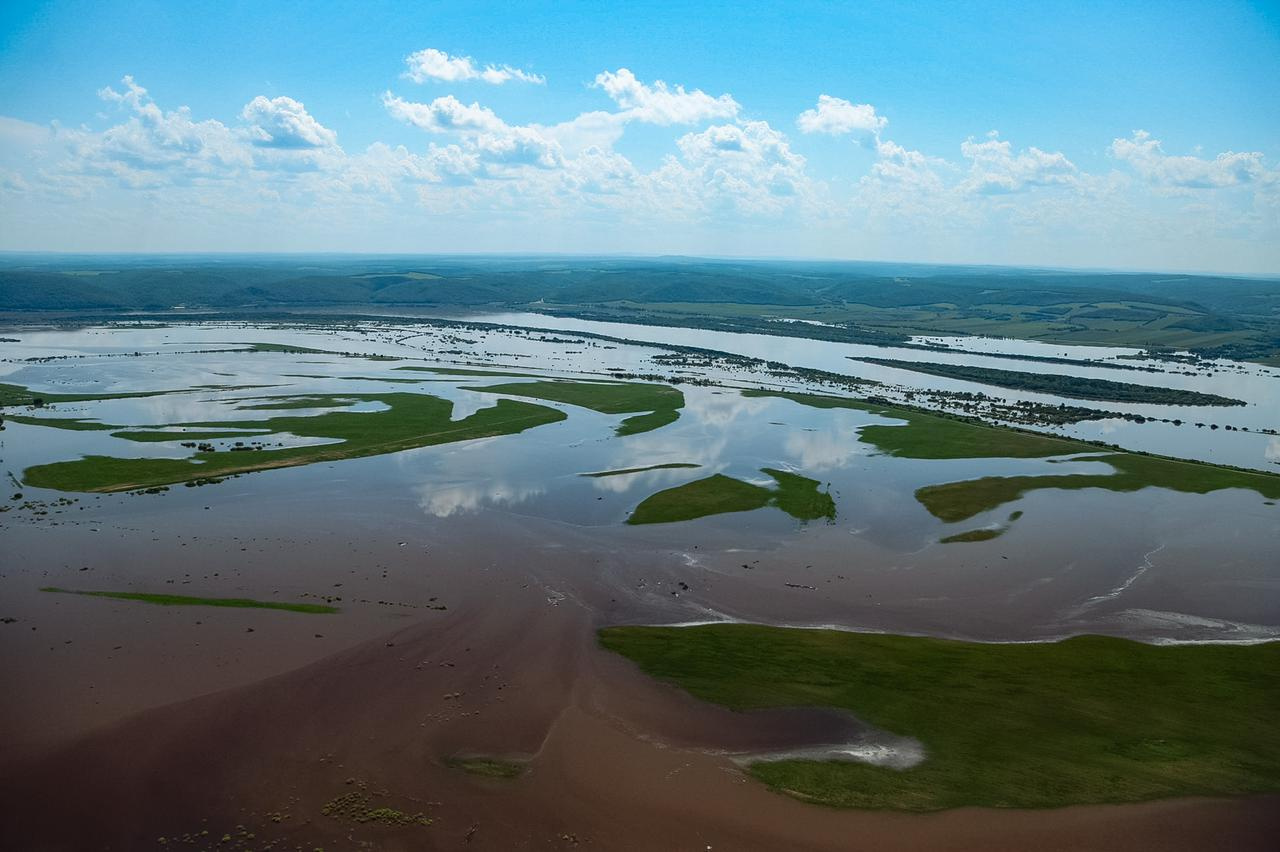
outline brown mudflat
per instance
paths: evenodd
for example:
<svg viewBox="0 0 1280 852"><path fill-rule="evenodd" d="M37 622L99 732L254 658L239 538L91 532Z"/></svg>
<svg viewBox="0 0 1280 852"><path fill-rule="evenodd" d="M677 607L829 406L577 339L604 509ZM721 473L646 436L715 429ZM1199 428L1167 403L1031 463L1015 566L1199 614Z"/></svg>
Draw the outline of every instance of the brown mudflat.
<svg viewBox="0 0 1280 852"><path fill-rule="evenodd" d="M277 849L494 849L549 848L648 849L1255 850L1271 849L1280 829L1280 798L1188 800L1030 812L967 809L926 816L842 811L811 806L769 791L708 750L819 741L832 733L822 717L744 716L693 701L676 690L646 681L626 663L595 648L592 618L583 607L527 598L527 604L497 608L468 604L446 618L414 624L274 678L146 711L11 766L0 780L0 846L7 849L261 848L275 840ZM356 822L323 813L326 803L353 792L375 807L427 815L432 824L391 826ZM528 770L514 781L474 777L445 765L459 753L528 756Z"/></svg>

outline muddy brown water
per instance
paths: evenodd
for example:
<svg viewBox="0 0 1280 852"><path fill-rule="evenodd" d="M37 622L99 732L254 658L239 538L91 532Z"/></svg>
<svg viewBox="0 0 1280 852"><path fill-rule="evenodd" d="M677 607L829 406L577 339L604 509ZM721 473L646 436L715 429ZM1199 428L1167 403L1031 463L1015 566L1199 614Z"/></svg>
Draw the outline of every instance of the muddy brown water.
<svg viewBox="0 0 1280 852"><path fill-rule="evenodd" d="M3 703L12 748L0 772L0 847L18 849L158 849L158 839L195 835L189 848L212 848L238 825L280 848L921 849L1265 849L1274 836L1277 799L1197 800L1038 812L959 811L927 816L834 811L785 798L752 781L726 753L827 743L859 732L848 717L806 710L737 715L642 676L628 661L598 649L593 631L601 624L650 621L718 606L747 614L770 607L811 623L850 605L850 595L789 590L764 567L730 573L726 560L750 561L708 529L677 542L669 532L648 547L607 547L608 532L523 517L465 517L411 528L409 506L365 514L351 504L324 512L319 498L270 511L276 485L256 494L246 486L240 502L196 528L176 522L207 517L198 495L131 506L119 517L88 526L11 530L21 563L62 585L90 574L98 587L129 577L192 574L200 591L298 599L303 589L343 593L344 611L337 616L173 607L55 595L34 596L30 616L6 627L6 676L22 688L23 700ZM353 825L321 814L324 804L353 790L368 791L374 804L430 815L433 825L394 828ZM515 781L477 778L446 766L450 756L479 754L527 760L528 771ZM921 629L940 617L903 607L887 620ZM716 564L717 570L690 567L690 559ZM75 568L77 556L93 563L88 573ZM422 609L432 597L447 610Z"/></svg>
<svg viewBox="0 0 1280 852"><path fill-rule="evenodd" d="M990 473L1062 472L1037 459L924 462L873 456L852 437L863 413L821 411L709 389L689 389L689 405L674 425L620 442L610 437L615 419L573 409L569 421L522 435L259 474L159 495L83 495L46 515L15 509L0 518L0 627L0 849L103 849L190 848L468 849L1269 849L1280 830L1277 798L1177 801L1031 812L966 809L927 816L839 811L816 807L769 791L744 773L734 755L828 745L878 735L845 715L803 708L744 714L714 707L641 675L630 662L599 649L594 633L601 625L734 619L1005 641L1101 632L1155 641L1266 640L1280 631L1280 592L1272 553L1280 515L1252 492L1032 492L1015 506L1025 514L999 539L978 544L937 545L949 528L927 515L911 496L923 484ZM840 512L835 523L799 524L775 509L651 527L626 527L628 509L652 491L721 470L743 477L782 463L830 482ZM224 608L174 607L40 592L42 586L336 603L336 616ZM103 436L11 424L0 436L0 457L7 469L123 442ZM354 791L374 804L430 815L432 826L357 826L323 814L324 804ZM99 414L141 423L207 417L208 401L163 397L114 403ZM525 775L509 781L471 776L447 765L458 755L487 755L524 762ZM698 461L704 468L589 480L576 474L655 461ZM967 528L1005 521L1011 506L977 517ZM28 488L24 498L49 501L61 495ZM182 378L176 370L152 381L168 387ZM440 387L468 406L475 394ZM332 368L369 373L367 362Z"/></svg>

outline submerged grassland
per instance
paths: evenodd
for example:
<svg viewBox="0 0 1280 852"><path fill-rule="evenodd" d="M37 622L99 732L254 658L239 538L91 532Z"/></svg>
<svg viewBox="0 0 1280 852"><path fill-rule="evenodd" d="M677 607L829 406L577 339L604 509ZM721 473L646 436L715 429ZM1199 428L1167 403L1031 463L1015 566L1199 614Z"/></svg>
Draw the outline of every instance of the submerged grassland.
<svg viewBox="0 0 1280 852"><path fill-rule="evenodd" d="M840 708L881 729L922 741L928 756L918 767L900 770L853 762L791 760L753 763L750 772L773 788L810 801L841 807L926 811L966 806L1036 808L1091 803L1131 802L1174 796L1245 794L1280 790L1280 728L1273 723L1280 700L1280 644L1155 646L1109 637L1085 636L1049 643L987 644L928 638L730 624L692 627L613 627L599 632L603 647L632 659L650 676L678 685L699 698L738 710L792 706Z"/></svg>
<svg viewBox="0 0 1280 852"><path fill-rule="evenodd" d="M477 391L527 397L569 404L608 414L646 412L624 419L617 428L616 435L623 436L647 432L675 422L686 401L681 390L665 385L627 382L559 380L544 380L525 383L513 383L469 388Z"/></svg>
<svg viewBox="0 0 1280 852"><path fill-rule="evenodd" d="M264 601L244 598L218 598L175 595L111 591L74 590L55 587L43 587L40 591L52 593L70 594L141 602L165 606L201 606L266 609L279 610L309 614L331 614L339 611L336 607L318 604Z"/></svg>
<svg viewBox="0 0 1280 852"><path fill-rule="evenodd" d="M1060 474L991 477L926 486L916 490L916 498L931 514L946 522L961 521L1016 500L1032 490L1098 488L1118 492L1133 492L1150 486L1188 493L1204 494L1230 488L1250 489L1270 499L1280 498L1280 476L1213 466L1208 464L1126 453L1113 453L1077 459L1102 462L1114 469L1112 473L1084 474Z"/></svg>
<svg viewBox="0 0 1280 852"><path fill-rule="evenodd" d="M648 466L584 473L578 475L591 478L600 478L638 473L658 470L679 469L691 469L700 467L700 464L688 463L662 463Z"/></svg>
<svg viewBox="0 0 1280 852"><path fill-rule="evenodd" d="M777 487L769 488L719 474L661 491L649 496L638 505L626 522L633 525L684 521L715 514L748 511L773 505L801 521L815 520L821 518L834 519L837 510L830 494L818 490L819 483L815 480L785 471L765 467L762 471L775 480Z"/></svg>
<svg viewBox="0 0 1280 852"><path fill-rule="evenodd" d="M75 460L35 466L24 471L23 478L28 485L67 491L102 492L121 491L206 480L235 474L396 452L419 447L517 433L533 427L567 419L563 412L544 406L513 400L500 400L493 407L482 409L458 421L452 420L453 402L438 397L411 392L352 396L356 401L382 403L387 409L374 412L331 411L313 416L282 416L259 420L174 424L182 427L222 432L229 429L266 430L271 434L286 433L307 438L329 439L332 443L245 452L202 450L187 458L122 458L94 455ZM145 440L175 440L187 437L180 433L150 432L133 438ZM262 438L263 434L246 436L231 434L235 437Z"/></svg>
<svg viewBox="0 0 1280 852"><path fill-rule="evenodd" d="M877 365L948 378L971 381L988 385L1051 394L1062 397L1101 401L1199 406L1242 406L1247 404L1242 400L1189 390L1052 373L1040 373L966 365L908 361L860 356L856 360Z"/></svg>
<svg viewBox="0 0 1280 852"><path fill-rule="evenodd" d="M1048 458L1074 455L1074 460L1100 461L1114 468L1114 473L1033 475L985 478L925 486L915 492L916 499L931 513L945 522L961 521L1013 501L1033 490L1096 488L1129 493L1149 486L1200 494L1231 488L1249 489L1271 499L1280 499L1280 475L1144 454L1120 452L1099 453L1100 447L1086 442L1045 436L1005 427L992 426L840 397L768 391L744 391L744 396L781 398L812 407L862 410L906 421L906 425L869 424L860 428L858 437L890 455L913 459L1002 458Z"/></svg>

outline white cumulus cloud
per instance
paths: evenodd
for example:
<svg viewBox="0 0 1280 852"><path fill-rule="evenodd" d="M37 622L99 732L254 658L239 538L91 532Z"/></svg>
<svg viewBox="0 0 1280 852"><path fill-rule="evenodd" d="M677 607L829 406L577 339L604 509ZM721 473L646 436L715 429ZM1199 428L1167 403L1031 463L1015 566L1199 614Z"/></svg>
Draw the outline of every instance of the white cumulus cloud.
<svg viewBox="0 0 1280 852"><path fill-rule="evenodd" d="M495 85L513 81L541 84L545 83L544 77L507 65L486 65L480 68L469 56L454 56L434 48L428 48L409 55L405 60L408 70L404 75L418 84L430 81L455 82L480 81Z"/></svg>
<svg viewBox="0 0 1280 852"><path fill-rule="evenodd" d="M384 94L383 103L392 117L433 133L464 132L496 132L504 130L507 126L493 111L476 103L466 105L451 95L442 96L427 104L407 101L388 92Z"/></svg>
<svg viewBox="0 0 1280 852"><path fill-rule="evenodd" d="M858 104L822 93L815 108L803 111L797 118L797 125L802 132L807 134L820 133L832 135L849 135L861 138L878 137L888 123L888 119L877 114L875 107L869 104Z"/></svg>
<svg viewBox="0 0 1280 852"><path fill-rule="evenodd" d="M384 96L384 105L392 116L429 132L439 134L457 134L462 140L464 149L488 164L523 165L551 168L561 164L562 152L559 143L536 127L508 124L488 108L476 103L464 104L451 95L442 96L427 104L407 101L388 92Z"/></svg>
<svg viewBox="0 0 1280 852"><path fill-rule="evenodd" d="M603 90L623 111L621 115L629 120L659 125L692 124L708 120L736 118L741 107L728 93L714 97L698 89L687 91L680 85L672 87L659 79L651 85L643 83L628 68L621 68L614 72L606 71L597 75L592 85Z"/></svg>
<svg viewBox="0 0 1280 852"><path fill-rule="evenodd" d="M1141 176L1156 185L1192 189L1219 188L1255 183L1273 183L1280 179L1280 172L1266 168L1261 152L1223 152L1211 160L1198 157L1168 155L1163 151L1160 140L1154 139L1146 130L1136 130L1130 139L1116 138L1109 149L1113 157L1128 164Z"/></svg>
<svg viewBox="0 0 1280 852"><path fill-rule="evenodd" d="M998 138L994 130L986 140L978 142L971 138L961 144L961 153L971 164L970 174L963 188L969 191L985 194L995 194L1017 192L1033 187L1071 183L1077 174L1077 168L1061 152L1049 153L1033 146L1015 154L1009 142Z"/></svg>
<svg viewBox="0 0 1280 852"><path fill-rule="evenodd" d="M325 127L309 114L302 103L291 98L282 96L271 99L258 95L242 109L241 118L249 124L247 131L254 144L263 147L293 149L322 148L331 147L337 144L336 132Z"/></svg>

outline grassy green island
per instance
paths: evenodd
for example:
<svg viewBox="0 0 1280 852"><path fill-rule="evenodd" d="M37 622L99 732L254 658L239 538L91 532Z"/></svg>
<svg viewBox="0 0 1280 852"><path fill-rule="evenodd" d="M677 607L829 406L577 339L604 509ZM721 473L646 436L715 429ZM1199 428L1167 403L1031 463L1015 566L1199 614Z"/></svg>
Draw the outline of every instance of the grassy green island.
<svg viewBox="0 0 1280 852"><path fill-rule="evenodd" d="M753 763L750 773L773 788L808 801L839 807L925 811L969 806L1027 808L1140 801L1168 797L1249 794L1280 790L1280 728L1273 723L1280 700L1280 644L1155 646L1115 638L1084 636L1053 643L985 644L928 638L732 624L677 628L620 626L599 631L603 646L636 662L649 675L684 688L698 698L737 710L793 706L840 708L883 730L921 740L926 750L925 762L905 771L852 762L795 760Z"/></svg>
<svg viewBox="0 0 1280 852"><path fill-rule="evenodd" d="M1127 493L1149 486L1200 494L1231 488L1248 489L1270 499L1280 498L1280 475L1144 454L1109 451L1088 442L1051 437L1004 427L998 427L847 398L810 394L747 390L743 396L781 398L812 407L862 410L906 421L904 426L875 424L862 427L858 437L890 455L915 459L1084 457L1077 459L1103 462L1115 470L1111 473L1085 474L1055 474L984 478L921 487L914 493L918 501L937 518L949 522L961 521L1015 500L1032 490L1096 488Z"/></svg>
<svg viewBox="0 0 1280 852"><path fill-rule="evenodd" d="M482 777L510 780L518 777L525 772L527 765L522 762L483 757L454 757L446 760L444 765L474 775Z"/></svg>
<svg viewBox="0 0 1280 852"><path fill-rule="evenodd" d="M202 606L280 610L308 614L331 614L339 611L336 607L318 604L263 601L244 598L217 598L145 593L82 590L73 590L56 587L44 587L39 590L45 592L135 601L164 606Z"/></svg>
<svg viewBox="0 0 1280 852"><path fill-rule="evenodd" d="M940 539L940 543L957 543L978 542L992 540L1003 535L1008 529L1000 526L995 528L981 528L947 536Z"/></svg>
<svg viewBox="0 0 1280 852"><path fill-rule="evenodd" d="M700 467L700 465L691 463L665 463L646 466L578 474L583 477L598 478L631 474L656 470L679 469L691 469Z"/></svg>
<svg viewBox="0 0 1280 852"><path fill-rule="evenodd" d="M256 385L241 385L237 386L209 385L195 387L165 390L97 394L81 393L58 393L34 391L25 386L7 383L0 383L0 408L19 406L40 406L51 404L146 398L187 393L199 390L237 390L266 386ZM6 415L7 418L19 422L12 415Z"/></svg>
<svg viewBox="0 0 1280 852"><path fill-rule="evenodd" d="M523 383L514 383L468 388L472 390L526 397L569 404L608 414L646 412L623 420L615 431L619 437L650 431L675 422L685 401L681 391L670 386L644 383L599 381L545 380Z"/></svg>
<svg viewBox="0 0 1280 852"><path fill-rule="evenodd" d="M1271 499L1280 498L1280 476L1219 467L1204 463L1125 453L1111 453L1078 459L1105 463L1114 470L1110 473L1086 474L1061 474L991 477L926 486L916 490L916 498L933 515L946 522L961 521L1018 499L1032 490L1097 488L1118 492L1132 492L1148 487L1157 487L1187 493L1203 494L1230 488L1249 489Z"/></svg>
<svg viewBox="0 0 1280 852"><path fill-rule="evenodd" d="M1019 371L964 365L862 357L853 360L914 372L981 383L987 385L1045 393L1070 398L1115 402L1202 406L1242 406L1247 404L1241 400L1196 391L1058 374Z"/></svg>
<svg viewBox="0 0 1280 852"><path fill-rule="evenodd" d="M836 511L834 501L828 493L819 491L817 481L800 475L770 468L761 469L778 483L776 488L769 488L719 474L661 491L649 496L638 505L626 522L633 525L678 522L716 514L747 511L773 505L803 522L823 518L834 519Z"/></svg>
<svg viewBox="0 0 1280 852"><path fill-rule="evenodd" d="M566 419L564 412L544 406L514 400L499 400L495 406L477 411L462 420L452 421L453 402L433 396L409 392L352 396L356 402L380 402L388 408L375 412L332 411L313 416L284 416L257 420L172 424L197 430L264 429L269 432L245 437L264 438L270 433L288 433L303 437L331 439L334 443L247 452L201 451L186 459L93 456L31 467L24 471L23 480L29 485L66 491L113 492L207 480L236 474L396 452L419 447L510 434ZM125 434L137 440L172 440L190 437L175 433L134 430Z"/></svg>

